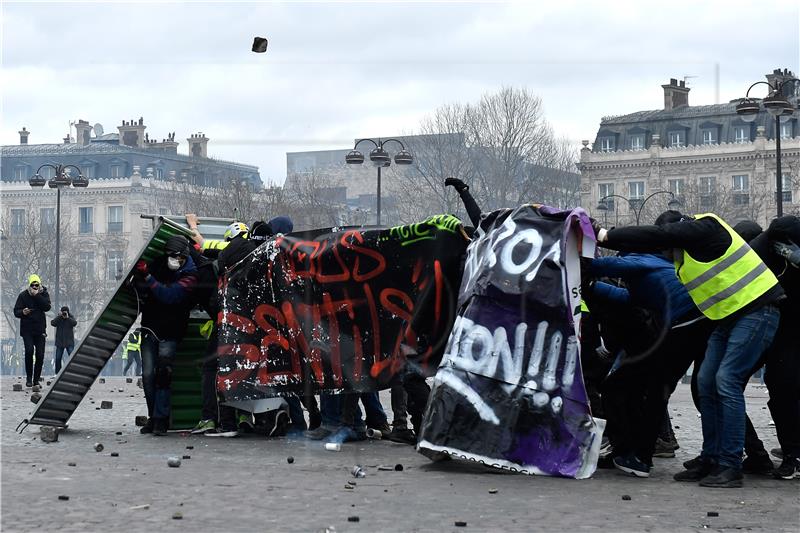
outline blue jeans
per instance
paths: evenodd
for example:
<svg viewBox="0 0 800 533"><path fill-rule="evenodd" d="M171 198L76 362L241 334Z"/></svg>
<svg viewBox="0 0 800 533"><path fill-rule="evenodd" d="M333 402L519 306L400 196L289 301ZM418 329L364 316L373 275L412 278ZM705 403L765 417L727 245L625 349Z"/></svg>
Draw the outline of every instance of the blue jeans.
<svg viewBox="0 0 800 533"><path fill-rule="evenodd" d="M763 352L770 346L778 326L780 313L776 307L770 305L753 311L732 322L718 325L714 330L709 340L705 356L698 373L698 387L703 437L702 457L722 466L741 469L745 430L745 404L743 386Z"/></svg>
<svg viewBox="0 0 800 533"><path fill-rule="evenodd" d="M57 375L60 371L62 366L62 357L64 352L66 352L66 359L68 359L71 353L75 346L56 346L55 349L54 361L55 367L55 372Z"/></svg>
<svg viewBox="0 0 800 533"><path fill-rule="evenodd" d="M159 341L150 331L143 331L141 338L142 374L143 387L148 409L148 416L152 418L169 418L171 402L171 381L172 367L177 349L177 340L167 340Z"/></svg>
<svg viewBox="0 0 800 533"><path fill-rule="evenodd" d="M335 393L320 393L320 412L323 426L337 426L342 425L341 417L342 401L343 394ZM366 430L362 417L362 413L360 406L356 406L353 428Z"/></svg>

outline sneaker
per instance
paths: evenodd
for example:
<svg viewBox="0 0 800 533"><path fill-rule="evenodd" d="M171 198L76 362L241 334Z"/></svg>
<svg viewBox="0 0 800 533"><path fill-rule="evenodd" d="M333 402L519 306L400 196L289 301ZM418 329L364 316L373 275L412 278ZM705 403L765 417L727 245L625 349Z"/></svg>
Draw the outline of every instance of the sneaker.
<svg viewBox="0 0 800 533"><path fill-rule="evenodd" d="M702 456L699 455L694 458L690 460L684 462L683 465L685 469L690 470L696 469L700 467L704 460L703 460Z"/></svg>
<svg viewBox="0 0 800 533"><path fill-rule="evenodd" d="M650 476L650 466L642 462L632 454L629 454L625 456L618 456L613 459L614 466L618 469L629 474L631 474L637 477L646 478Z"/></svg>
<svg viewBox="0 0 800 533"><path fill-rule="evenodd" d="M209 419L205 419L198 422L198 424L191 430L191 434L202 434L216 429L216 424L213 420Z"/></svg>
<svg viewBox="0 0 800 533"><path fill-rule="evenodd" d="M743 486L743 475L741 470L731 467L717 466L711 473L700 480L699 486L715 488L738 488Z"/></svg>
<svg viewBox="0 0 800 533"><path fill-rule="evenodd" d="M367 439L366 432L366 427L355 429L349 426L340 426L338 430L329 435L326 439L327 442L342 443L349 442L362 441Z"/></svg>
<svg viewBox="0 0 800 533"><path fill-rule="evenodd" d="M148 418L147 422L140 429L140 434L149 434L153 432L154 423L152 418Z"/></svg>
<svg viewBox="0 0 800 533"><path fill-rule="evenodd" d="M747 474L772 475L775 469L775 466L765 450L763 452L747 456L742 463L742 472Z"/></svg>
<svg viewBox="0 0 800 533"><path fill-rule="evenodd" d="M387 438L391 441L404 444L411 445L416 445L418 439L412 429L406 428L393 427Z"/></svg>
<svg viewBox="0 0 800 533"><path fill-rule="evenodd" d="M781 464L781 465L774 470L773 475L776 479L781 479L790 480L796 477L800 477L800 458L785 455Z"/></svg>
<svg viewBox="0 0 800 533"><path fill-rule="evenodd" d="M391 432L391 428L387 422L382 423L384 424L376 425L369 428L376 431L380 431L383 435L387 435Z"/></svg>
<svg viewBox="0 0 800 533"><path fill-rule="evenodd" d="M673 480L681 482L697 482L709 475L714 468L714 465L702 457L698 457L690 461L687 461L684 465L689 464L685 471L677 473L673 476Z"/></svg>
<svg viewBox="0 0 800 533"><path fill-rule="evenodd" d="M321 425L315 429L306 431L305 434L306 437L313 440L321 440L325 439L334 433L335 429L329 426Z"/></svg>
<svg viewBox="0 0 800 533"><path fill-rule="evenodd" d="M152 434L155 436L163 436L167 435L168 427L167 420L162 418L158 418L154 420L152 428Z"/></svg>
<svg viewBox="0 0 800 533"><path fill-rule="evenodd" d="M240 431L247 432L252 432L255 427L252 414L248 414L240 413L238 417L238 427Z"/></svg>
<svg viewBox="0 0 800 533"><path fill-rule="evenodd" d="M268 432L268 437L275 437L282 436L286 435L290 420L290 417L288 411L280 409L275 415L273 428Z"/></svg>
<svg viewBox="0 0 800 533"><path fill-rule="evenodd" d="M662 458L675 458L675 449L669 442L665 441L660 438L657 438L653 454L653 457Z"/></svg>
<svg viewBox="0 0 800 533"><path fill-rule="evenodd" d="M204 436L211 437L216 437L231 438L236 437L240 434L237 429L230 429L218 428L214 430L204 433Z"/></svg>
<svg viewBox="0 0 800 533"><path fill-rule="evenodd" d="M782 448L774 448L770 450L770 454L774 457L781 460L784 458L784 454Z"/></svg>

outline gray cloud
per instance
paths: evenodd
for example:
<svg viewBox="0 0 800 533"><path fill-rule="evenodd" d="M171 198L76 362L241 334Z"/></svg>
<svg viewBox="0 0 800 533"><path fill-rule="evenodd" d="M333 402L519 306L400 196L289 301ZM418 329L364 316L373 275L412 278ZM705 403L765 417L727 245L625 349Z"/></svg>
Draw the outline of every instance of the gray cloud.
<svg viewBox="0 0 800 533"><path fill-rule="evenodd" d="M354 137L412 132L422 117L446 102L471 101L504 85L524 86L541 96L554 129L576 141L594 136L601 116L657 108L663 103L660 86L670 78L692 75L691 103L713 103L716 97L715 72L719 66L721 102L741 96L748 85L776 67L798 68L800 10L795 1L772 2L769 9L748 8L735 2L589 2L551 1L532 3L238 3L117 4L113 3L5 3L3 10L3 119L0 140L5 144L17 143L16 131L25 124L32 132L31 142L58 142L66 133L69 121L80 118L103 123L109 132L123 119L144 116L151 136L158 139L175 130L180 140L199 130L211 137L210 151L214 156L260 165L264 179L284 179L286 151L345 147ZM263 35L271 40L267 54L250 53L253 35Z"/></svg>

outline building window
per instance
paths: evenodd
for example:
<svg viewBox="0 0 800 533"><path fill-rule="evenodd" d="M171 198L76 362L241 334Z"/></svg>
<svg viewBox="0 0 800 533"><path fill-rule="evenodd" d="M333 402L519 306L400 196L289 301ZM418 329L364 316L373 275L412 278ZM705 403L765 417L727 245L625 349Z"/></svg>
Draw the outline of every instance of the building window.
<svg viewBox="0 0 800 533"><path fill-rule="evenodd" d="M16 166L14 172L14 180L26 180L30 178L27 166Z"/></svg>
<svg viewBox="0 0 800 533"><path fill-rule="evenodd" d="M716 193L716 177L712 176L699 177L699 186L700 206L706 208L710 207L714 205L714 197Z"/></svg>
<svg viewBox="0 0 800 533"><path fill-rule="evenodd" d="M163 169L159 168L156 168L155 171L155 178L161 180L163 179Z"/></svg>
<svg viewBox="0 0 800 533"><path fill-rule="evenodd" d="M782 198L783 202L790 203L793 201L793 181L791 175L782 175Z"/></svg>
<svg viewBox="0 0 800 533"><path fill-rule="evenodd" d="M110 177L115 178L119 178L123 177L123 174L122 165L112 165L110 168Z"/></svg>
<svg viewBox="0 0 800 533"><path fill-rule="evenodd" d="M717 135L717 129L715 128L702 129L702 141L704 145L717 144L718 140Z"/></svg>
<svg viewBox="0 0 800 533"><path fill-rule="evenodd" d="M113 281L121 279L123 272L124 255L122 251L107 251L106 272L106 280Z"/></svg>
<svg viewBox="0 0 800 533"><path fill-rule="evenodd" d="M24 209L11 209L10 212L11 223L10 224L10 231L12 235L23 235L25 231L25 222L26 214Z"/></svg>
<svg viewBox="0 0 800 533"><path fill-rule="evenodd" d="M6 280L5 282L16 286L17 282L27 281L24 278L26 266L26 263L22 255L16 253L11 256L10 273L10 280Z"/></svg>
<svg viewBox="0 0 800 533"><path fill-rule="evenodd" d="M95 166L93 165L86 165L80 167L81 171L81 174L86 178L94 178L95 176Z"/></svg>
<svg viewBox="0 0 800 533"><path fill-rule="evenodd" d="M780 128L780 133L781 139L789 139L793 138L793 124L790 120L784 123L781 123Z"/></svg>
<svg viewBox="0 0 800 533"><path fill-rule="evenodd" d="M669 147L683 147L685 144L685 131L674 131L669 133Z"/></svg>
<svg viewBox="0 0 800 533"><path fill-rule="evenodd" d="M91 251L87 252L80 252L78 257L79 263L79 268L80 280L83 282L93 280L95 276L95 253Z"/></svg>
<svg viewBox="0 0 800 533"><path fill-rule="evenodd" d="M107 233L123 233L123 206L108 206L108 224Z"/></svg>
<svg viewBox="0 0 800 533"><path fill-rule="evenodd" d="M749 202L749 175L732 175L734 205L747 205Z"/></svg>
<svg viewBox="0 0 800 533"><path fill-rule="evenodd" d="M40 208L40 233L47 234L55 232L56 219L55 214L55 208Z"/></svg>
<svg viewBox="0 0 800 533"><path fill-rule="evenodd" d="M629 137L629 149L634 150L641 150L645 149L645 134L634 134Z"/></svg>
<svg viewBox="0 0 800 533"><path fill-rule="evenodd" d="M93 207L79 207L79 234L89 234L93 233Z"/></svg>
<svg viewBox="0 0 800 533"><path fill-rule="evenodd" d="M599 189L599 198L601 199L606 198L603 202L606 206L608 210L614 210L614 198L607 198L606 197L614 194L614 183L602 183L598 185Z"/></svg>
<svg viewBox="0 0 800 533"><path fill-rule="evenodd" d="M615 151L615 141L614 137L604 137L600 139L601 148L601 152L611 152Z"/></svg>
<svg viewBox="0 0 800 533"><path fill-rule="evenodd" d="M41 168L39 175L46 179L52 179L55 175L55 169L49 166L48 166Z"/></svg>
<svg viewBox="0 0 800 533"><path fill-rule="evenodd" d="M645 181L637 181L635 182L629 182L629 198L632 200L640 200L644 198L645 194Z"/></svg>
<svg viewBox="0 0 800 533"><path fill-rule="evenodd" d="M677 197L681 197L684 193L684 179L680 178L674 179L668 179L668 185L669 191L673 193Z"/></svg>
<svg viewBox="0 0 800 533"><path fill-rule="evenodd" d="M744 143L750 141L750 126L734 126L734 142L739 143Z"/></svg>

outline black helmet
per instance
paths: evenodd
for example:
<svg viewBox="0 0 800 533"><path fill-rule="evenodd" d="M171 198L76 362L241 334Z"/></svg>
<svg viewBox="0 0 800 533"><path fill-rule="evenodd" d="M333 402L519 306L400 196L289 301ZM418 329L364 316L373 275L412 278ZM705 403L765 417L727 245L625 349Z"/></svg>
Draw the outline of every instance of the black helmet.
<svg viewBox="0 0 800 533"><path fill-rule="evenodd" d="M183 257L188 257L190 250L190 246L188 241L183 235L173 235L166 240L164 247L165 254L177 254Z"/></svg>

